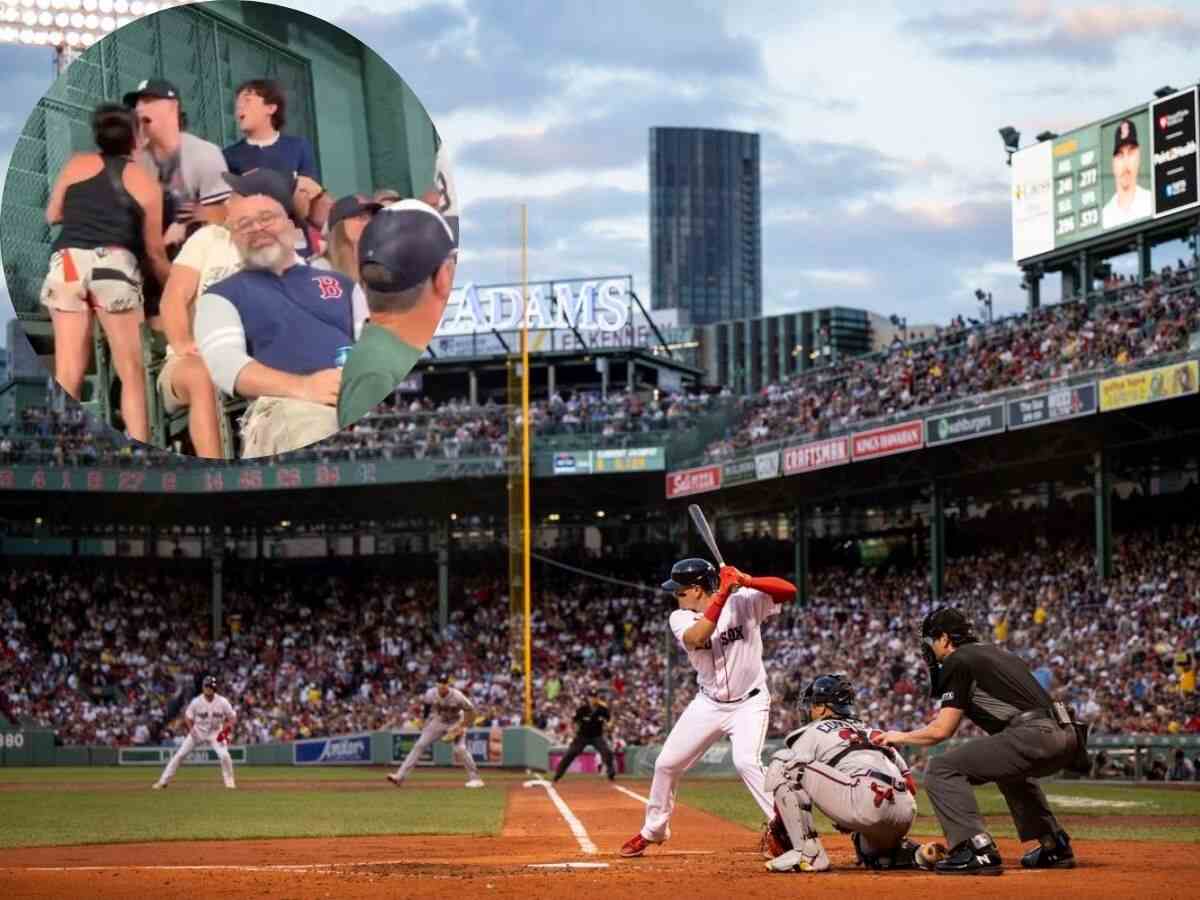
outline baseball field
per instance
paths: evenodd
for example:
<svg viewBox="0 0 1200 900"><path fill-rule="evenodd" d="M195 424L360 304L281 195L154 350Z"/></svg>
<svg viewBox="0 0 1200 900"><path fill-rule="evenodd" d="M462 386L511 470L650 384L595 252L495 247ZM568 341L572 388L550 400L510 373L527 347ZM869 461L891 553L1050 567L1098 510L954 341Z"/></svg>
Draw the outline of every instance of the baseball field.
<svg viewBox="0 0 1200 900"><path fill-rule="evenodd" d="M987 787L977 793L1008 867L1002 878L949 878L914 872L878 874L857 869L848 839L819 822L835 870L820 875L767 873L757 851L760 814L738 780L684 778L670 840L639 859L621 860L616 849L641 826L648 781L622 778L613 783L591 775L571 775L554 787L531 773L485 772L486 788L466 791L462 770L437 769L415 772L401 789L387 783L384 769L239 767L237 791L223 789L216 768L184 768L167 791L149 790L158 770L139 768L0 769L0 880L8 897L286 897L605 896L608 900L719 896L772 897L819 886L845 897L929 891L945 897L1023 896L1191 897L1200 881L1200 788L1049 783L1046 791L1074 841L1080 866L1072 871L1025 872L1019 868L1019 848L999 792ZM922 793L915 835L936 836L936 822Z"/></svg>

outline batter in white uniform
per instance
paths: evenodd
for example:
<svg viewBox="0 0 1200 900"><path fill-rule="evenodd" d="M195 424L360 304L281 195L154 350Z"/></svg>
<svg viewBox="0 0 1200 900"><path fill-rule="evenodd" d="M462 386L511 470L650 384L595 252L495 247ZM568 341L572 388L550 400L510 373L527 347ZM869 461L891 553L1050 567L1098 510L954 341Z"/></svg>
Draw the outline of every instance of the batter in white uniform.
<svg viewBox="0 0 1200 900"><path fill-rule="evenodd" d="M235 788L232 759L227 748L229 737L236 719L236 714L226 698L216 693L216 679L212 675L205 677L202 686L202 694L194 698L187 707L184 714L189 731L183 742L171 759L153 788L162 789L167 787L184 758L196 748L212 748L218 757L225 787L231 789Z"/></svg>
<svg viewBox="0 0 1200 900"><path fill-rule="evenodd" d="M670 627L696 670L699 691L673 727L656 762L644 826L619 850L622 857L641 856L649 844L662 843L670 837L669 822L674 806L677 780L724 734L731 738L734 765L767 819L774 813L772 801L766 791L761 755L769 718L770 702L762 656L761 623L778 612L780 603L794 599L796 589L790 582L774 577L753 578L728 565L719 572L707 560L691 558L676 563L662 589L675 595L680 607L669 618Z"/></svg>
<svg viewBox="0 0 1200 900"><path fill-rule="evenodd" d="M436 686L427 691L422 698L425 709L426 723L419 738L398 770L386 777L390 782L399 787L427 747L439 738L454 742L454 759L466 769L470 777L465 786L469 788L482 788L484 784L480 777L476 764L466 745L466 728L474 722L476 714L473 704L462 692L450 686L448 675L441 675Z"/></svg>
<svg viewBox="0 0 1200 900"><path fill-rule="evenodd" d="M828 816L839 830L850 833L860 863L872 870L914 868L918 845L905 839L916 815L915 784L905 761L896 750L871 743L871 730L853 714L854 690L849 680L839 673L818 676L806 690L803 697L809 723L786 736L785 747L774 754L766 771L766 787L774 799L777 815L769 825L767 856L777 852L765 866L773 872L821 872L830 869L830 861L814 828L813 806Z"/></svg>

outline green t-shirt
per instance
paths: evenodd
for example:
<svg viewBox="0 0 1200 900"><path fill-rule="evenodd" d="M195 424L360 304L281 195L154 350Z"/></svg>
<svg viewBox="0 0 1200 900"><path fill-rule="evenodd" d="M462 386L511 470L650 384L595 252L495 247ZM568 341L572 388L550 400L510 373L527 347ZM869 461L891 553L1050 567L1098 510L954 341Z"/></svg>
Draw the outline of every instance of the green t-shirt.
<svg viewBox="0 0 1200 900"><path fill-rule="evenodd" d="M351 351L343 368L337 408L339 428L343 428L357 421L387 397L408 375L424 351L401 340L384 328L368 323Z"/></svg>

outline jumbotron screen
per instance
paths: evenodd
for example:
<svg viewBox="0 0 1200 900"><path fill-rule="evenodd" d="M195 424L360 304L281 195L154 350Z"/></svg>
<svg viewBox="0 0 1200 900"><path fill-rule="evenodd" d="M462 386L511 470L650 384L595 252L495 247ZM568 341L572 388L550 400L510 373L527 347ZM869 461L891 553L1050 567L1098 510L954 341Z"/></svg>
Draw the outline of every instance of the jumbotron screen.
<svg viewBox="0 0 1200 900"><path fill-rule="evenodd" d="M1147 106L1098 123L1094 123L1016 152L1012 158L1013 258L1019 262L1128 226L1197 205L1197 88L1193 87L1157 100Z"/></svg>

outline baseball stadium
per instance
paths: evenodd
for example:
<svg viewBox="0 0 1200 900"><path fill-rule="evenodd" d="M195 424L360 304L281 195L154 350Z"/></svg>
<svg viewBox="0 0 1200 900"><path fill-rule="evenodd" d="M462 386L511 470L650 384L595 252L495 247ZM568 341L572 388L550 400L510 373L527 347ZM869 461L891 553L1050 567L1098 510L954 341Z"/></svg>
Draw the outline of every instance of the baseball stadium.
<svg viewBox="0 0 1200 900"><path fill-rule="evenodd" d="M364 419L305 449L256 459L181 456L188 422L151 415L158 448L121 434L119 376L99 353L81 404L54 382L54 338L37 300L50 242L38 215L60 164L48 156L96 102L168 77L221 138L232 87L245 78L287 76L297 114L335 191L420 193L423 175L382 148L412 123L421 172L434 166L435 143L421 115L392 117L358 80L381 60L279 21L189 7L171 11L214 56L242 66L211 81L186 67L179 34L140 22L114 56L85 50L29 121L5 189L5 274L16 312L0 383L0 874L9 897L499 896L772 896L791 890L854 896L929 892L946 897L1193 897L1200 869L1200 696L1196 688L1200 597L1200 162L1183 154L1192 204L1173 190L1148 219L1102 227L1096 199L1055 207L1102 141L1126 153L1133 126L1159 117L1159 104L1198 103L1195 86L1013 153L1014 257L1029 295L1019 315L917 325L842 306L704 323L644 304L631 274L521 271L511 284L458 286L438 332L411 375ZM808 776L843 771L797 750L817 732L877 761L842 786L866 797L861 815L847 816ZM973 693L960 709L954 673L986 651L1023 673L1025 705ZM1017 742L1012 770L967 770L970 750L1018 733L1061 743L1046 757ZM351 103L352 149L321 118L333 77ZM908 809L893 844L880 846L875 815ZM1029 792L1050 808L1049 826L1030 830ZM931 741L917 740L950 712L955 726ZM1062 298L1042 298L1046 276L1062 275ZM1134 254L1136 276L1115 275L1114 260Z"/></svg>

